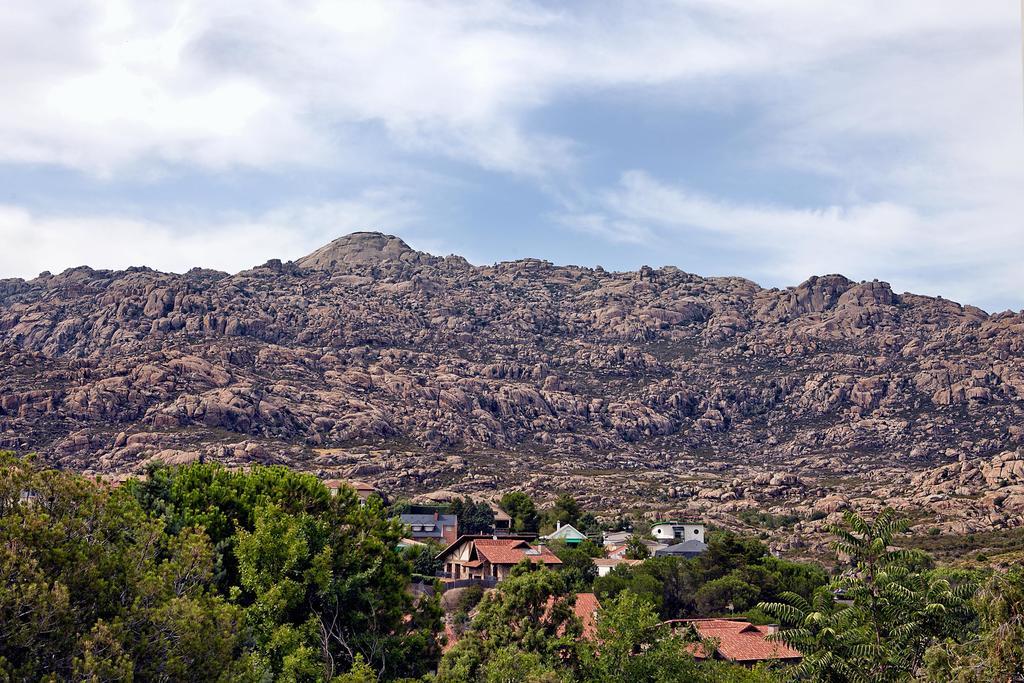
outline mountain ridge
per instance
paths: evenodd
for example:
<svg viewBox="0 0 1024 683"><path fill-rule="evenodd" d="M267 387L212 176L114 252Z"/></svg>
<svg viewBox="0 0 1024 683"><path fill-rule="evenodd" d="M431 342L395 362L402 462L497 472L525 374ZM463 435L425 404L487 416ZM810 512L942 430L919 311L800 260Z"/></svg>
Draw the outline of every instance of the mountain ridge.
<svg viewBox="0 0 1024 683"><path fill-rule="evenodd" d="M31 280L0 280L0 447L35 451L56 466L91 472L138 471L151 461L186 462L203 456L233 466L273 461L324 474L364 477L397 494L560 487L575 489L598 510L642 503L692 513L774 504L809 505L831 494L898 497L960 462L1014 473L1024 428L1024 313L992 313L936 297L894 293L888 283L825 274L786 289L766 289L742 277L705 278L670 267L615 272L528 259L474 267L461 256L433 257L381 233L341 237L293 263L274 260L233 275L199 268L177 275L139 267L116 272L77 268ZM979 503L964 504L970 520L1007 512Z"/></svg>
<svg viewBox="0 0 1024 683"><path fill-rule="evenodd" d="M741 276L702 276L684 271L673 265L654 267L644 265L635 270L607 270L599 265L590 267L571 264L559 264L543 259L532 257L496 262L492 264L474 265L458 254L441 256L414 249L398 236L374 230L353 231L341 236L305 255L289 261L273 258L262 264L234 273L197 266L184 273L164 271L143 265L131 266L121 269L97 269L85 264L67 268L57 275L62 276L79 271L119 274L138 272L150 272L166 275L178 275L193 273L231 277L263 267L276 268L293 266L315 270L343 270L352 265L367 266L389 260L395 260L416 263L449 259L471 268L486 269L512 264L541 264L546 267L567 268L610 274L639 273L655 271L674 271L708 280L746 281L764 291L789 291L804 290L820 282L840 282L847 287L858 284L867 284L867 280L856 281L840 273L810 275L800 284L777 287L764 287L754 280ZM946 298L940 295L930 296L905 292L902 294L954 303L966 309L971 309L986 316L1001 314L1016 314L1012 310L990 313L976 306ZM0 278L0 283L31 283L55 277L51 272L45 271L35 278ZM892 290L888 282L876 279L869 281L879 283Z"/></svg>

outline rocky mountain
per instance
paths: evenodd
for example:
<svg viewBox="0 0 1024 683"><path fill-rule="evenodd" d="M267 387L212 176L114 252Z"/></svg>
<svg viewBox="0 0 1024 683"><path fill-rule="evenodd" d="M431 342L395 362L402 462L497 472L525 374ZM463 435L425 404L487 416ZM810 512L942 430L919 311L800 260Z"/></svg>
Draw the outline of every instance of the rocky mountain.
<svg viewBox="0 0 1024 683"><path fill-rule="evenodd" d="M117 272L80 267L30 280L0 280L0 447L35 451L57 466L95 472L136 471L153 458L179 463L203 456L229 463L282 462L323 474L360 476L402 495L526 488L542 496L569 489L600 510L638 509L728 517L749 508L833 512L845 505L905 499L907 507L926 505L951 529L1018 525L1024 500L1024 382L1024 313L995 314L939 298L894 293L887 283L825 275L786 289L765 289L744 278L704 278L670 267L623 273L530 259L476 267L459 256L438 257L413 250L396 236L354 232L295 262L272 261L234 275L200 268L176 275L139 267Z"/></svg>

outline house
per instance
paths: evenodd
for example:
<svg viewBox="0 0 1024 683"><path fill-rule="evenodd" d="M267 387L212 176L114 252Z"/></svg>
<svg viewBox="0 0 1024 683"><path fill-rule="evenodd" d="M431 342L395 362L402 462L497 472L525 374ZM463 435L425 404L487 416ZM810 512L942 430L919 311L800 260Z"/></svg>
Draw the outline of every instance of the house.
<svg viewBox="0 0 1024 683"><path fill-rule="evenodd" d="M673 522L672 521L655 523L651 528L651 535L654 539L671 544L689 540L705 541L705 529L703 524Z"/></svg>
<svg viewBox="0 0 1024 683"><path fill-rule="evenodd" d="M802 654L797 650L779 641L768 640L767 636L777 631L775 626L755 625L740 619L712 619L673 620L667 623L675 630L685 629L689 636L697 638L702 642L689 643L688 649L697 660L715 658L745 665L750 665L766 661L776 661L795 663L802 659Z"/></svg>
<svg viewBox="0 0 1024 683"><path fill-rule="evenodd" d="M506 578L513 567L524 559L549 566L557 566L562 563L555 554L543 546L531 546L526 538L490 536L467 536L459 538L437 556L443 567L443 577L454 580L473 579L496 582Z"/></svg>
<svg viewBox="0 0 1024 683"><path fill-rule="evenodd" d="M625 544L608 548L607 553L607 557L614 559L624 559L629 546ZM648 539L641 539L642 544L647 548L650 555L655 555L658 551L668 547L665 543L662 543Z"/></svg>
<svg viewBox="0 0 1024 683"><path fill-rule="evenodd" d="M577 593L573 607L574 615L580 620L582 627L582 639L593 640L597 634L597 618L601 605L595 593ZM548 596L544 620L548 619L556 600L555 596ZM563 635L564 626L559 629L558 635Z"/></svg>
<svg viewBox="0 0 1024 683"><path fill-rule="evenodd" d="M365 482L355 480L333 479L323 480L324 485L328 488L332 496L336 496L341 487L346 485L354 489L361 502L364 503L373 495L379 496L385 503L387 502L383 494L374 486Z"/></svg>
<svg viewBox="0 0 1024 683"><path fill-rule="evenodd" d="M625 545L634 532L629 530L622 530L624 531L605 532L603 535L603 545L612 547Z"/></svg>
<svg viewBox="0 0 1024 683"><path fill-rule="evenodd" d="M687 559L691 559L697 557L707 550L707 545L699 540L687 540L656 550L653 554L657 557L682 557Z"/></svg>
<svg viewBox="0 0 1024 683"><path fill-rule="evenodd" d="M596 558L592 561L597 568L599 577L607 576L615 567L620 565L635 566L643 563L643 560L636 559L616 558Z"/></svg>
<svg viewBox="0 0 1024 683"><path fill-rule="evenodd" d="M487 501L494 515L493 529L495 533L502 534L507 534L511 533L512 524L512 520L511 516L492 501Z"/></svg>
<svg viewBox="0 0 1024 683"><path fill-rule="evenodd" d="M407 538L419 541L426 541L431 540L444 544L452 544L458 537L458 516L449 514L442 514L436 511L428 514L403 514L399 516L402 523L410 527L411 531Z"/></svg>
<svg viewBox="0 0 1024 683"><path fill-rule="evenodd" d="M546 541L562 541L568 545L576 546L589 538L570 524L561 525L561 522L557 522L557 526L555 531L545 536L541 536L539 540Z"/></svg>

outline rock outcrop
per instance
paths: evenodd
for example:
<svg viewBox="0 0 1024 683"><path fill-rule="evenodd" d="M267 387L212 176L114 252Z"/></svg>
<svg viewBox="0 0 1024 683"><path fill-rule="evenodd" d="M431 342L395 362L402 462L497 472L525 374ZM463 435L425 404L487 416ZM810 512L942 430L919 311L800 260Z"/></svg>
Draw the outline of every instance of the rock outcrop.
<svg viewBox="0 0 1024 683"><path fill-rule="evenodd" d="M879 495L919 502L932 495L1000 496L999 515L1019 505L1020 459L1008 459L1024 442L1024 314L992 314L942 299L894 293L886 282L854 282L838 275L816 276L791 289L764 289L743 278L705 278L670 267L618 273L529 259L478 267L457 256L438 257L415 251L395 236L355 232L291 264L273 261L235 275L199 269L176 275L139 267L117 272L80 267L30 280L0 280L0 447L34 451L61 468L128 472L154 460L182 463L201 456L235 464L272 461L335 474L368 462L381 469L368 477L387 489L414 494L523 487L541 493L569 487L604 510L637 502L682 513L694 506L728 515L751 505L802 506L824 515ZM994 510L978 503L978 520Z"/></svg>

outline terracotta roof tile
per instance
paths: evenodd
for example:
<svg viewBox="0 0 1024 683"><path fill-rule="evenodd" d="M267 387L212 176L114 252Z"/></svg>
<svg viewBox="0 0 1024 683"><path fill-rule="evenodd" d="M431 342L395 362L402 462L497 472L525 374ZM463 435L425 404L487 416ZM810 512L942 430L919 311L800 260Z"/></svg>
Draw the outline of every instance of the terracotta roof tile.
<svg viewBox="0 0 1024 683"><path fill-rule="evenodd" d="M595 593L577 593L574 608L574 613L580 619L583 629L582 637L586 639L592 639L596 637L597 631L596 615L602 607ZM555 602L555 596L550 596L547 602L544 618L547 619ZM559 636L564 631L564 627L560 629Z"/></svg>
<svg viewBox="0 0 1024 683"><path fill-rule="evenodd" d="M555 565L561 563L557 556L547 548L543 547L533 548L525 540L517 539L478 539L473 542L478 554L492 564L516 564L525 558L532 562Z"/></svg>
<svg viewBox="0 0 1024 683"><path fill-rule="evenodd" d="M716 654L724 659L737 662L752 662L776 659L798 659L803 656L799 651L781 642L767 640L766 637L771 631L768 627L755 625L743 620L717 619L696 619L692 620L674 620L668 623L674 625L692 625L702 639L714 639L718 641ZM706 658L707 654L701 643L690 643L687 648L695 657Z"/></svg>

